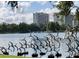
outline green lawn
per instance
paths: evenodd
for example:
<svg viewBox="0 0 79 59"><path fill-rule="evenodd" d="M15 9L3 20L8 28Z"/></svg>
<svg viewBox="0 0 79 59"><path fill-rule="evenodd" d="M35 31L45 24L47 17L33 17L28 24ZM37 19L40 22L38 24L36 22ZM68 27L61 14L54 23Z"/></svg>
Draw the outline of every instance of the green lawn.
<svg viewBox="0 0 79 59"><path fill-rule="evenodd" d="M0 55L0 58L26 58L21 56L16 56L6 55ZM25 57L28 58L30 57Z"/></svg>

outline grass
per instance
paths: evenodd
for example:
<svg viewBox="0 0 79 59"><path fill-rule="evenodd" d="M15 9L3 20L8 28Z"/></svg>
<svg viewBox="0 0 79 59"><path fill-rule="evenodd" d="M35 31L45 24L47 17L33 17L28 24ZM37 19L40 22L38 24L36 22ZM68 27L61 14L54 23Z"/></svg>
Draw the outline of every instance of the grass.
<svg viewBox="0 0 79 59"><path fill-rule="evenodd" d="M0 55L0 58L28 58L30 57L26 57L18 56L6 55Z"/></svg>

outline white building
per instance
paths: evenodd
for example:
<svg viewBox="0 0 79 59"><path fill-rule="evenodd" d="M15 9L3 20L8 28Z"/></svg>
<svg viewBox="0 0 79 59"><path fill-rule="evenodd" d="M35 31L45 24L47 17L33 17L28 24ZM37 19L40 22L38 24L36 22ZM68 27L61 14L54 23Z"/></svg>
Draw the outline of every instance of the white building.
<svg viewBox="0 0 79 59"><path fill-rule="evenodd" d="M42 25L46 25L48 23L49 19L49 15L45 13L33 13L33 23L34 23L39 26Z"/></svg>
<svg viewBox="0 0 79 59"><path fill-rule="evenodd" d="M54 19L54 22L58 22L61 26L63 24L72 26L76 26L78 23L78 21L76 20L74 15L66 15L68 16L59 15L58 13L54 13L54 17L53 15Z"/></svg>

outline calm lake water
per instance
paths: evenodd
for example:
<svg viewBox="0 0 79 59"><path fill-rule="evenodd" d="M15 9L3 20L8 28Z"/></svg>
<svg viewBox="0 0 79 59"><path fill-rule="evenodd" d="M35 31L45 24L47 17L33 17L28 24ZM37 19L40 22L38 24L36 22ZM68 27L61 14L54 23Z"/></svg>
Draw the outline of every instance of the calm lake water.
<svg viewBox="0 0 79 59"><path fill-rule="evenodd" d="M8 42L11 41L15 44L19 42L20 40L25 38L26 40L30 40L29 36L30 36L30 33L13 33L15 34L0 34L0 46L8 47L6 46L8 46ZM61 46L60 51L63 55L62 57L66 57L68 55L68 51L66 54L65 49L67 50L69 48L63 43L66 41L62 42L61 41ZM31 33L33 35L35 35L41 38L43 38L49 34L47 33ZM64 38L65 34L66 33L59 33L59 37ZM30 53L34 52L32 50L28 49L30 52ZM54 34L56 37L57 33L56 33L51 33ZM79 37L79 33L78 32L77 37ZM10 53L13 55L15 53ZM30 55L32 54L28 55L28 56L32 56ZM43 57L47 57L46 55ZM50 53L46 54L48 55ZM64 53L62 53L62 52L63 52Z"/></svg>

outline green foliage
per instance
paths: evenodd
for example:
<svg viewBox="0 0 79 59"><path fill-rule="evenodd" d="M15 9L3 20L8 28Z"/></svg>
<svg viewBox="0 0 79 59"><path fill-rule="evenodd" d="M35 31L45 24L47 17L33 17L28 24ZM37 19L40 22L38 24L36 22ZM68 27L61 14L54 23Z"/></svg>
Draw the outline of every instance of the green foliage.
<svg viewBox="0 0 79 59"><path fill-rule="evenodd" d="M15 7L18 8L18 1L8 1L8 5L10 5L12 9L13 11Z"/></svg>
<svg viewBox="0 0 79 59"><path fill-rule="evenodd" d="M73 1L60 1L58 5L57 4L57 8L61 11L60 12L61 15L65 15L65 16L69 15L71 11L71 6L72 8L74 4Z"/></svg>
<svg viewBox="0 0 79 59"><path fill-rule="evenodd" d="M60 31L62 32L66 30L66 25L62 24L60 27Z"/></svg>
<svg viewBox="0 0 79 59"><path fill-rule="evenodd" d="M77 20L79 21L79 8L77 8L76 11L76 15L75 15Z"/></svg>
<svg viewBox="0 0 79 59"><path fill-rule="evenodd" d="M8 24L7 27L7 32L12 32L13 33L18 32L18 25L14 24Z"/></svg>
<svg viewBox="0 0 79 59"><path fill-rule="evenodd" d="M32 23L32 25L31 23L29 28L31 33L32 32L40 31L40 29L37 25Z"/></svg>
<svg viewBox="0 0 79 59"><path fill-rule="evenodd" d="M49 22L47 26L47 31L51 31L55 29L54 23L53 22Z"/></svg>
<svg viewBox="0 0 79 59"><path fill-rule="evenodd" d="M51 22L49 22L47 26L47 31L51 31L56 32L62 31L64 27L61 25L61 26L56 22L57 23ZM64 30L65 30L65 29L64 28Z"/></svg>
<svg viewBox="0 0 79 59"><path fill-rule="evenodd" d="M29 27L28 29L29 25L25 23L20 23L18 27L19 30L17 30L21 33L25 33L29 31Z"/></svg>
<svg viewBox="0 0 79 59"><path fill-rule="evenodd" d="M40 24L39 29L40 27L40 31L46 31L46 26L48 25L44 24L46 25Z"/></svg>
<svg viewBox="0 0 79 59"><path fill-rule="evenodd" d="M47 31L57 32L58 31L64 31L65 30L65 26L63 25L60 26L58 23L50 22L46 25L41 25L40 27L35 24L31 23L33 24L20 23L21 24L5 24L7 23L0 24L0 33L23 33L34 32Z"/></svg>

